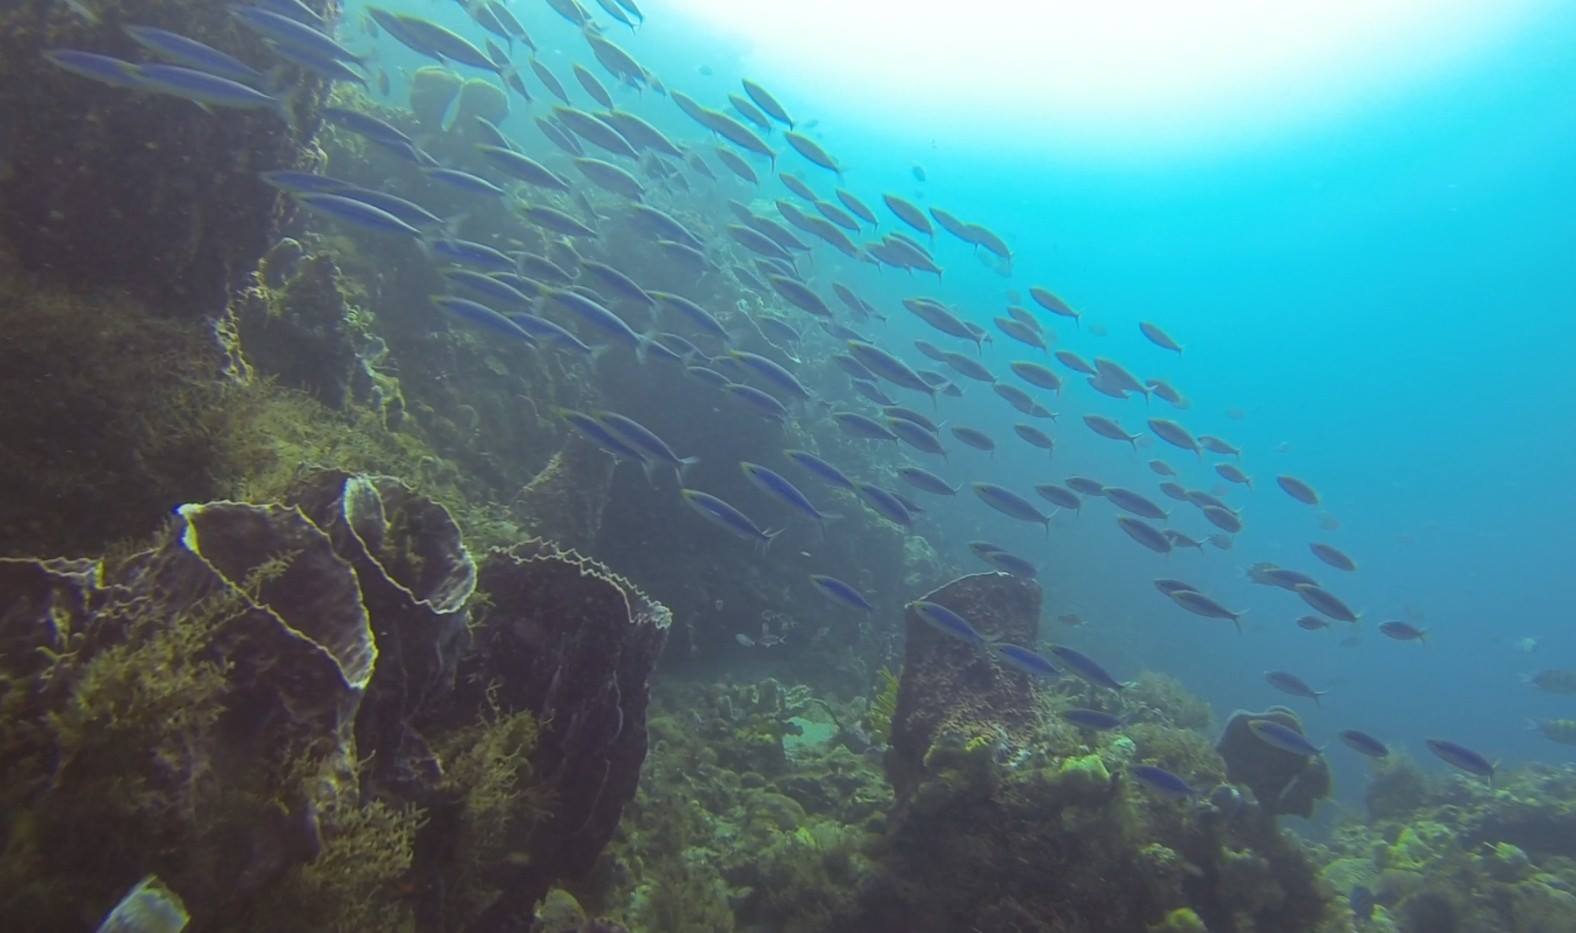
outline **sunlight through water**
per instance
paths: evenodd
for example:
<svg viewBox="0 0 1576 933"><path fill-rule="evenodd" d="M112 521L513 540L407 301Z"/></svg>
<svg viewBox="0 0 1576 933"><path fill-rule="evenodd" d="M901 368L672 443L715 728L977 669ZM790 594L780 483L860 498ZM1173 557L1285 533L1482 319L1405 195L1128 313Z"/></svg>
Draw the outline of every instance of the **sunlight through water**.
<svg viewBox="0 0 1576 933"><path fill-rule="evenodd" d="M1187 4L1145 0L1081 3L986 0L947 4L908 0L801 0L675 0L676 7L710 30L724 32L745 47L743 67L765 80L791 73L812 110L908 133L924 128L954 137L970 133L994 146L1118 149L1192 149L1241 144L1313 126L1356 108L1384 101L1515 36L1547 0L1281 0L1203 0Z"/></svg>

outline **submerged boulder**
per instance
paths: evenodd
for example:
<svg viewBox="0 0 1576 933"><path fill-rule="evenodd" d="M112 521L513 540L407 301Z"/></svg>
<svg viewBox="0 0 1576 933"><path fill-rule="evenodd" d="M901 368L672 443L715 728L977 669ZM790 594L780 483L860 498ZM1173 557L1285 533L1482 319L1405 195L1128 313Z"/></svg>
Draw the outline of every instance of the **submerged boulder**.
<svg viewBox="0 0 1576 933"><path fill-rule="evenodd" d="M96 561L0 561L0 637L12 648L33 641L26 663L9 663L3 686L5 708L34 715L4 725L5 834L15 847L0 907L9 916L28 916L34 929L56 929L86 907L103 915L131 880L154 869L205 923L256 897L320 850L316 813L346 797L356 762L352 723L378 654L353 571L334 552L327 537L295 509L224 502L181 507L170 531L153 547L106 571Z"/></svg>
<svg viewBox="0 0 1576 933"><path fill-rule="evenodd" d="M926 755L943 735L962 742L981 740L1004 743L1022 743L1038 722L1037 705L1028 676L998 664L981 648L941 634L922 621L910 607L905 614L907 639L886 761L888 777L900 802L907 797L924 774ZM1002 573L982 573L961 577L922 597L961 614L985 637L1031 647L1037 642L1042 590L1034 581Z"/></svg>
<svg viewBox="0 0 1576 933"><path fill-rule="evenodd" d="M1230 717L1215 748L1227 765L1228 781L1251 788L1264 812L1271 814L1291 814L1309 818L1316 802L1329 796L1332 789L1332 781L1328 765L1321 756L1305 757L1277 748L1258 738L1248 726L1255 720L1271 720L1303 734L1303 727L1295 713L1285 707L1275 706L1259 713L1237 710Z"/></svg>
<svg viewBox="0 0 1576 933"><path fill-rule="evenodd" d="M551 793L552 811L543 819L520 827L506 848L523 856L484 866L499 896L474 925L474 929L514 929L558 879L584 876L614 832L624 805L633 798L647 749L646 712L649 699L649 677L666 639L671 618L668 610L596 562L539 541L488 555L479 568L478 586L489 595L486 609L474 625L475 646L461 661L456 691L442 718L457 725L474 722L478 715L529 712L541 726L528 764L535 783Z"/></svg>

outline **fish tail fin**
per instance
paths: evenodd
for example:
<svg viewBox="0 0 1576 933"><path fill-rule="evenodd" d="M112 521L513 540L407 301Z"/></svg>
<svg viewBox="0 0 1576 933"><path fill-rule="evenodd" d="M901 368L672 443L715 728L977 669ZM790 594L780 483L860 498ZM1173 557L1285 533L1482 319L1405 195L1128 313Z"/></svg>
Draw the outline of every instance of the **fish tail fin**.
<svg viewBox="0 0 1576 933"><path fill-rule="evenodd" d="M686 474L689 469L700 462L700 458L696 456L681 458L675 468L681 486L684 485Z"/></svg>
<svg viewBox="0 0 1576 933"><path fill-rule="evenodd" d="M759 545L759 549L762 554L769 552L770 546L786 529L784 528L775 528L762 531L762 541Z"/></svg>
<svg viewBox="0 0 1576 933"><path fill-rule="evenodd" d="M657 466L652 460L643 458L641 462L643 471L649 484L656 486L656 472Z"/></svg>

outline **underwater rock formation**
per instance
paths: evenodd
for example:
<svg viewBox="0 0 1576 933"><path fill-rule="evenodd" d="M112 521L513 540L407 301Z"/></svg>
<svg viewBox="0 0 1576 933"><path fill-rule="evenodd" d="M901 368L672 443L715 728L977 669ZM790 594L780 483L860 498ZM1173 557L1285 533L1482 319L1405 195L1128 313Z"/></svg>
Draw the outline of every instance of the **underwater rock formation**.
<svg viewBox="0 0 1576 933"><path fill-rule="evenodd" d="M1271 720L1303 733L1301 722L1291 710L1275 705L1260 713L1237 710L1229 718L1216 747L1227 766L1227 780L1251 789L1264 811L1270 814L1288 814L1311 817L1315 803L1330 796L1332 784L1329 768L1322 756L1304 757L1272 746L1255 736L1248 724L1256 720Z"/></svg>
<svg viewBox="0 0 1576 933"><path fill-rule="evenodd" d="M261 374L275 378L282 385L306 391L330 408L342 408L350 394L358 362L345 299L340 290L340 272L329 255L313 255L300 261L297 273L275 290L254 286L239 294L233 307L237 331L246 359Z"/></svg>
<svg viewBox="0 0 1576 933"><path fill-rule="evenodd" d="M541 543L490 555L478 573L447 510L394 479L329 470L307 474L290 493L291 506L220 502L184 506L157 545L110 566L87 560L0 559L0 704L8 713L0 734L6 854L0 861L0 912L37 919L34 929L74 929L106 911L133 880L155 872L185 903L198 926L232 922L235 929L277 930L282 910L307 928L383 929L413 916L424 930L519 930L552 883L588 871L633 794L646 749L647 680L668 632L668 611L591 561ZM473 639L466 623L478 582L487 590ZM394 884L408 885L418 896L396 897Z"/></svg>
<svg viewBox="0 0 1576 933"><path fill-rule="evenodd" d="M568 548L588 549L595 543L609 499L615 461L581 437L571 435L567 438L545 467L525 486L511 505L512 510L534 535L553 540Z"/></svg>
<svg viewBox="0 0 1576 933"><path fill-rule="evenodd" d="M12 649L31 643L36 650L9 656L35 659L6 671L3 781L9 854L2 867L5 915L30 917L33 929L79 928L79 910L104 914L130 881L153 870L185 900L194 917L210 922L258 895L317 853L321 844L315 815L354 787L346 781L356 763L352 723L377 655L354 575L334 552L327 537L294 509L229 503L183 506L173 529L155 546L106 573L96 562L7 560L0 575L1 639Z"/></svg>
<svg viewBox="0 0 1576 933"><path fill-rule="evenodd" d="M665 641L671 619L668 610L593 561L543 542L491 553L480 565L478 585L487 595L486 609L474 626L474 649L461 660L456 694L446 718L473 721L480 710L529 711L542 726L529 762L533 781L551 794L551 814L522 831L509 848L525 856L488 866L500 895L471 928L481 930L516 930L556 880L586 874L613 833L625 804L633 798L647 748L646 714L650 674Z"/></svg>
<svg viewBox="0 0 1576 933"><path fill-rule="evenodd" d="M994 663L987 652L933 630L910 609L905 612L908 635L887 757L887 773L900 802L906 798L924 775L926 755L944 734L965 742L981 738L1000 743L1022 742L1038 721L1036 701L1028 676ZM1029 647L1037 643L1042 590L1034 581L1002 573L980 573L959 578L922 597L963 615L983 636Z"/></svg>
<svg viewBox="0 0 1576 933"><path fill-rule="evenodd" d="M226 5L167 0L120 0L96 23L77 16L65 2L9 4L0 17L0 126L5 126L7 171L0 175L0 236L27 269L59 285L78 285L87 269L97 286L116 289L169 315L208 318L220 312L272 241L280 204L277 193L257 176L260 171L302 165L308 156L299 137L275 114L267 111L206 113L189 102L111 87L68 73L41 56L43 48L77 48L138 62L148 57L120 28L129 23L171 29L230 53L265 72L280 62L255 35L236 27ZM297 126L315 125L321 82L292 68L288 73L301 83L291 102Z"/></svg>
<svg viewBox="0 0 1576 933"><path fill-rule="evenodd" d="M418 775L435 784L439 773L431 751L412 723L418 714L437 697L451 689L459 654L466 644L465 605L476 588L476 568L462 542L460 530L446 510L394 479L323 470L304 479L287 498L329 535L337 553L354 567L375 632L380 656L356 725L359 748L377 751L361 772L362 788L371 795L418 799L426 788L409 783Z"/></svg>

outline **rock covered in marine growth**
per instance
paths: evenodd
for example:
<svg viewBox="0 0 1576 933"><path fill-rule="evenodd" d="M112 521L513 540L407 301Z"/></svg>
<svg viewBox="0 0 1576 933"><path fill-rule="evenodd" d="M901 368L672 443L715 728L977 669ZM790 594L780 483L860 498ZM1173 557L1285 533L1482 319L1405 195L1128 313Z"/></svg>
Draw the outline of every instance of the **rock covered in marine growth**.
<svg viewBox="0 0 1576 933"><path fill-rule="evenodd" d="M394 478L324 470L302 478L287 497L329 535L337 553L354 567L382 654L355 725L359 748L379 751L361 769L362 788L370 795L420 800L441 777L441 770L415 721L419 712L452 689L459 657L467 644L465 606L476 587L476 566L463 544L460 529L446 510Z"/></svg>
<svg viewBox="0 0 1576 933"><path fill-rule="evenodd" d="M542 543L491 554L478 573L449 512L395 479L328 470L305 474L284 506L221 502L183 506L157 546L105 568L97 561L0 560L0 743L0 833L18 847L0 870L0 915L28 917L36 929L75 929L110 910L130 882L153 871L188 905L194 925L247 924L270 910L297 911L302 927L386 928L411 911L427 929L515 930L552 883L587 872L634 793L646 749L647 680L667 635L669 612L597 564ZM471 637L468 607L480 581L490 596Z"/></svg>
<svg viewBox="0 0 1576 933"><path fill-rule="evenodd" d="M65 71L42 56L45 49L79 49L141 63L151 58L121 28L129 23L169 28L228 53L265 72L282 62L256 35L236 27L228 5L157 0L116 0L112 13L89 21L62 3L7 4L0 16L0 125L6 126L6 171L0 174L0 234L27 269L55 283L78 287L85 281L122 292L174 316L203 318L218 315L272 242L280 215L278 193L259 178L258 172L301 165L309 159L304 141L275 114L265 110L206 113L186 101L109 86ZM289 68L298 86L287 87L298 127L313 127L326 83ZM322 0L307 0L312 7L324 9Z"/></svg>
<svg viewBox="0 0 1576 933"><path fill-rule="evenodd" d="M570 432L560 448L511 503L511 511L537 536L550 539L570 548L589 548L595 544L602 525L602 518L610 497L615 461L584 439Z"/></svg>
<svg viewBox="0 0 1576 933"><path fill-rule="evenodd" d="M1037 707L1029 677L996 663L983 648L943 635L922 621L911 608L905 612L907 639L886 763L888 777L900 802L911 793L925 773L925 757L935 743L945 736L965 742L981 738L1007 743L1026 741L1037 721ZM981 573L958 578L921 598L957 612L987 638L1029 647L1036 645L1042 594L1035 581L1002 573Z"/></svg>
<svg viewBox="0 0 1576 933"><path fill-rule="evenodd" d="M335 554L327 536L293 508L223 502L179 508L173 528L154 548L126 559L107 574L97 561L0 560L0 644L6 646L4 694L9 717L0 767L7 838L28 840L25 853L9 865L0 913L28 917L34 929L79 928L81 911L108 912L128 882L152 869L186 900L195 917L213 919L256 895L320 851L317 813L353 791L353 720L378 654L353 570Z"/></svg>
<svg viewBox="0 0 1576 933"><path fill-rule="evenodd" d="M276 287L253 286L241 292L233 305L235 325L246 359L259 373L274 378L279 384L306 391L330 408L343 408L350 397L359 362L350 327L350 313L341 290L340 271L329 255L315 255L299 260L296 273ZM290 252L275 246L266 268L270 274L285 263L274 263Z"/></svg>
<svg viewBox="0 0 1576 933"><path fill-rule="evenodd" d="M477 710L530 711L542 726L530 763L534 781L551 792L552 811L545 819L523 828L508 850L528 856L488 867L501 894L476 924L477 929L507 929L510 916L525 916L558 878L584 876L613 834L625 804L633 799L647 748L648 678L665 643L671 619L669 610L596 562L541 541L490 553L480 564L478 586L489 596L488 610L473 626L474 649L462 659L452 711L473 721Z"/></svg>
<svg viewBox="0 0 1576 933"><path fill-rule="evenodd" d="M1284 707L1274 706L1260 713L1238 710L1231 715L1215 748L1226 764L1228 781L1251 789L1265 813L1311 816L1316 801L1329 797L1332 789L1332 781L1328 766L1322 756L1305 757L1278 748L1257 737L1248 725L1255 720L1271 720L1303 734L1304 730L1296 714Z"/></svg>

